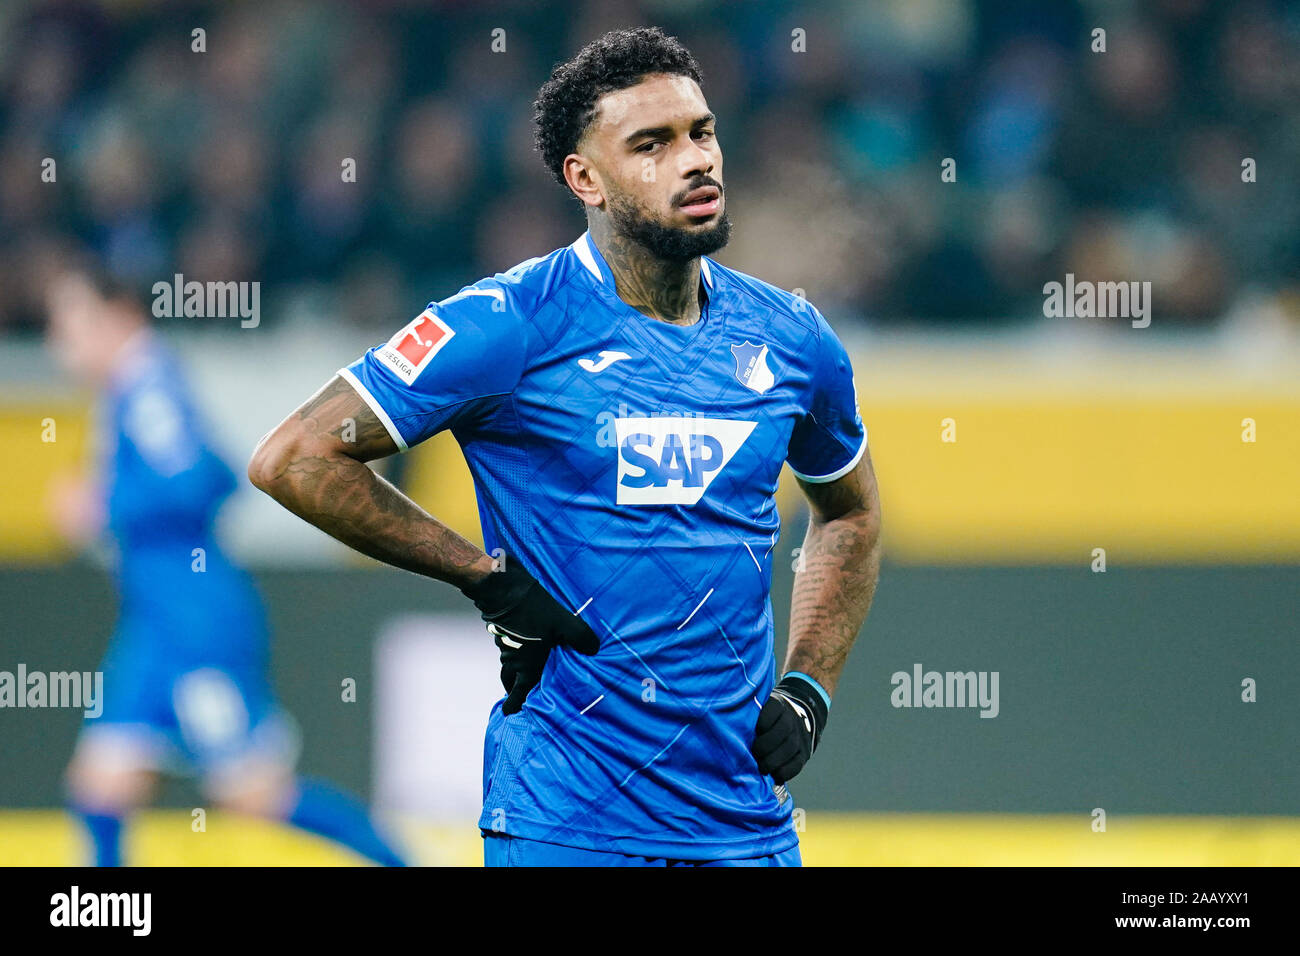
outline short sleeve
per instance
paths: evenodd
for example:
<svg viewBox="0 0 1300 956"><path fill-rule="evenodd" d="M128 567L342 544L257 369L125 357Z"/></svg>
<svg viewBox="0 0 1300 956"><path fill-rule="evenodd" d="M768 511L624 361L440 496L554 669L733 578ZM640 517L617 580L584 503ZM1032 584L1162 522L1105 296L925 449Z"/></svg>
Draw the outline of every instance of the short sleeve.
<svg viewBox="0 0 1300 956"><path fill-rule="evenodd" d="M443 430L459 426L470 428L517 386L522 370L527 343L520 315L512 305L509 289L494 280L485 280L427 308L383 344L377 345L338 373L353 386L378 417L402 452Z"/></svg>
<svg viewBox="0 0 1300 956"><path fill-rule="evenodd" d="M823 317L813 309L819 332L815 355L811 364L811 378L807 411L794 427L788 449L787 462L797 477L807 482L819 483L833 481L848 473L857 465L866 447L866 432L859 413L852 366L846 350Z"/></svg>

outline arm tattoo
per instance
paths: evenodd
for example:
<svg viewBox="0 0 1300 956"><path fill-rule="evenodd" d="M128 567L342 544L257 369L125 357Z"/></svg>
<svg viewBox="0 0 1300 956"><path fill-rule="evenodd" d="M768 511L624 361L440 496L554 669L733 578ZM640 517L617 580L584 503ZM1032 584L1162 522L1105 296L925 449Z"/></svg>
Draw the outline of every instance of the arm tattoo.
<svg viewBox="0 0 1300 956"><path fill-rule="evenodd" d="M880 568L880 508L874 473L868 452L854 470L839 480L822 484L800 483L809 497L813 512L801 553L801 564L794 581L789 642L785 669L810 674L832 695L848 655L872 603Z"/></svg>
<svg viewBox="0 0 1300 956"><path fill-rule="evenodd" d="M257 455L269 457L257 485L291 511L359 552L400 568L462 586L481 577L491 569L491 560L481 549L436 520L364 462L394 453L397 449L384 426L355 390L337 375L280 425Z"/></svg>
<svg viewBox="0 0 1300 956"><path fill-rule="evenodd" d="M386 429L370 408L341 376L337 375L298 409L296 415L304 430L319 439L332 439L337 442L352 445L351 455L359 460L369 460L374 457L385 457L397 450Z"/></svg>

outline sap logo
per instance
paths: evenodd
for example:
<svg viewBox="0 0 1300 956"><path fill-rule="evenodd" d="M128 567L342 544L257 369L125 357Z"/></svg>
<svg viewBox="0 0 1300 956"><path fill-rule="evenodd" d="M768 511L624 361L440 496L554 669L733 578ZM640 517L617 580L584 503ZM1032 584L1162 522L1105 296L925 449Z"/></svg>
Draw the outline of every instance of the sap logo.
<svg viewBox="0 0 1300 956"><path fill-rule="evenodd" d="M615 422L618 452L617 503L632 505L663 504L696 504L709 485L742 446L756 426L756 422L694 417L656 416L620 418Z"/></svg>

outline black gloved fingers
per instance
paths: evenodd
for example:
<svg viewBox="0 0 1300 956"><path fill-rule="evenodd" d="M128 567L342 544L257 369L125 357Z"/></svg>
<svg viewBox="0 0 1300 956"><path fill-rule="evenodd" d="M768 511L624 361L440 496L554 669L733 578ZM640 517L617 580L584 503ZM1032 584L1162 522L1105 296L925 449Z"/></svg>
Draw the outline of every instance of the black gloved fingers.
<svg viewBox="0 0 1300 956"><path fill-rule="evenodd" d="M790 754L805 751L811 752L811 745L801 733L793 732L786 735L765 738L762 742L756 741L751 748L751 752L756 758L770 766L778 764L789 758Z"/></svg>
<svg viewBox="0 0 1300 956"><path fill-rule="evenodd" d="M584 622L575 616L579 626L562 640L558 642L570 647L578 653L589 656L594 655L600 650L600 640L593 630Z"/></svg>
<svg viewBox="0 0 1300 956"><path fill-rule="evenodd" d="M546 629L540 636L549 643L570 648L581 654L593 654L601 648L601 640L584 620L560 603L538 584L529 598L529 610Z"/></svg>
<svg viewBox="0 0 1300 956"><path fill-rule="evenodd" d="M760 772L771 776L776 783L783 784L798 774L808 762L814 752L828 709L820 698L813 696L815 689L806 680L789 676L773 689L773 694L761 709L755 728L755 737L751 750Z"/></svg>
<svg viewBox="0 0 1300 956"><path fill-rule="evenodd" d="M797 759L801 765L807 759L808 743L797 734L793 734L779 741L774 746L761 750L755 749L755 754L762 772L769 772L774 768L779 768Z"/></svg>
<svg viewBox="0 0 1300 956"><path fill-rule="evenodd" d="M521 672L516 673L512 687L508 687L508 695L503 704L502 711L504 715L511 715L520 711L528 694L540 681L540 672ZM503 684L505 675L503 670Z"/></svg>
<svg viewBox="0 0 1300 956"><path fill-rule="evenodd" d="M520 712L528 694L540 681L552 647L567 646L589 656L599 650L600 640L587 623L559 602L518 562L507 562L477 582L462 589L480 611L500 653L500 677L507 694L502 711L508 715Z"/></svg>
<svg viewBox="0 0 1300 956"><path fill-rule="evenodd" d="M808 761L799 756L772 770L770 775L777 784L785 784L799 774Z"/></svg>
<svg viewBox="0 0 1300 956"><path fill-rule="evenodd" d="M769 753L783 740L797 733L799 729L797 720L786 704L777 700L771 700L765 705L758 722L754 744L754 749Z"/></svg>
<svg viewBox="0 0 1300 956"><path fill-rule="evenodd" d="M482 580L462 590L480 610L485 621L505 630L518 638L522 636L537 638L549 644L567 646L587 655L595 654L599 648L599 638L586 622L558 601L517 562L507 562L503 570L491 572Z"/></svg>
<svg viewBox="0 0 1300 956"><path fill-rule="evenodd" d="M756 735L751 750L762 773L772 773L800 755L803 750L810 749L811 743L800 722L785 700L774 696L764 706L760 713L756 728Z"/></svg>

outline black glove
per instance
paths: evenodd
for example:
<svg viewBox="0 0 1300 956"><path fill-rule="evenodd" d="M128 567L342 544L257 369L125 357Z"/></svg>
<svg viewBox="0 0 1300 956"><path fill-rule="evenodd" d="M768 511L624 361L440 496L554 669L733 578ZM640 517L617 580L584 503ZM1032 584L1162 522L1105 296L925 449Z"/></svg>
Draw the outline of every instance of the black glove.
<svg viewBox="0 0 1300 956"><path fill-rule="evenodd" d="M796 675L787 675L775 687L770 698L761 709L755 731L755 740L751 750L761 772L772 776L777 784L783 784L799 773L816 749L827 721L829 708L819 689L806 679Z"/></svg>
<svg viewBox="0 0 1300 956"><path fill-rule="evenodd" d="M586 655L595 654L599 648L599 639L583 620L557 602L518 562L504 561L503 570L490 572L482 581L462 589L480 611L500 652L502 685L508 693L502 712L508 715L519 712L529 691L539 682L551 648L558 645L568 646Z"/></svg>

